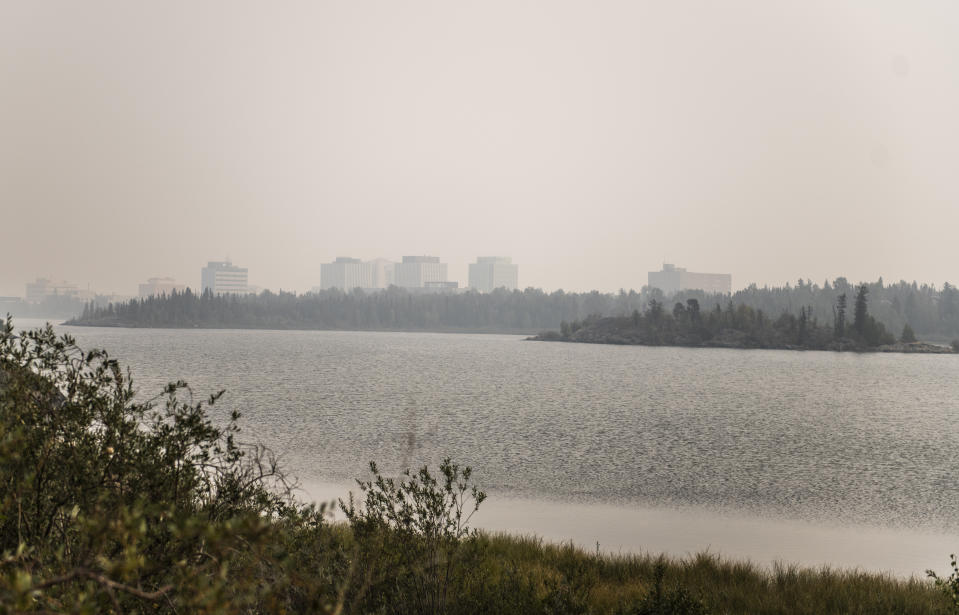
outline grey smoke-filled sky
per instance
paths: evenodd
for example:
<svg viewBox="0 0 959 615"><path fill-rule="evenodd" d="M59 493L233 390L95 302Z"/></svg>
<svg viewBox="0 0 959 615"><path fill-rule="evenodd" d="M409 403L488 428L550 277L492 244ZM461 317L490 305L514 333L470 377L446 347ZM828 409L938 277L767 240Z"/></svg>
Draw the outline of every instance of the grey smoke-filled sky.
<svg viewBox="0 0 959 615"><path fill-rule="evenodd" d="M341 255L368 258L432 253L450 264L450 277L466 283L466 264L479 255L510 255L520 266L520 285L573 290L639 288L664 260L697 271L732 273L734 287L841 276L855 280L959 281L959 4L952 2L775 2L504 1L173 2L7 0L0 5L0 295L23 295L25 282L38 275L69 280L101 292L132 294L147 277L169 275L196 288L204 262L231 257L260 287L304 291L319 283L320 264Z"/></svg>

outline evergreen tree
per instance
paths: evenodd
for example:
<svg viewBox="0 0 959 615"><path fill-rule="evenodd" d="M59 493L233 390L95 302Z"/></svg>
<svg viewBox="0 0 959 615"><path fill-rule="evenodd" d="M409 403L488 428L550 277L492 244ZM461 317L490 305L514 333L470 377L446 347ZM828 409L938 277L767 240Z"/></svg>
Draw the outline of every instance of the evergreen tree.
<svg viewBox="0 0 959 615"><path fill-rule="evenodd" d="M904 325L902 333L900 339L901 342L906 343L913 343L917 341L915 334L911 327L908 323Z"/></svg>
<svg viewBox="0 0 959 615"><path fill-rule="evenodd" d="M835 307L835 317L834 336L837 338L841 338L845 337L845 325L846 295L847 294L843 293L838 296Z"/></svg>
<svg viewBox="0 0 959 615"><path fill-rule="evenodd" d="M805 345L807 338L807 325L808 317L805 307L801 307L798 325L797 344L801 346Z"/></svg>
<svg viewBox="0 0 959 615"><path fill-rule="evenodd" d="M649 302L649 315L650 319L654 322L659 322L662 318L664 311L662 303L654 299Z"/></svg>
<svg viewBox="0 0 959 615"><path fill-rule="evenodd" d="M853 326L855 330L860 336L864 335L867 324L868 311L867 306L867 295L869 291L867 285L864 283L859 286L854 309L854 321Z"/></svg>

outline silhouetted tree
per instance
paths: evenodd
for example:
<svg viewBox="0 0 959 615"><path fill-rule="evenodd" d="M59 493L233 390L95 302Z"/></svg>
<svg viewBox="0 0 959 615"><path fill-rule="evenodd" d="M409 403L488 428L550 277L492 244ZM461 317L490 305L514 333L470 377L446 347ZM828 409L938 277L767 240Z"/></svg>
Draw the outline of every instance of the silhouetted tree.
<svg viewBox="0 0 959 615"><path fill-rule="evenodd" d="M808 319L806 309L805 307L801 307L798 323L797 343L801 346L805 345L807 338L807 331Z"/></svg>
<svg viewBox="0 0 959 615"><path fill-rule="evenodd" d="M835 312L834 337L841 338L845 336L845 322L846 300L846 294L842 293L837 297L836 304L834 308Z"/></svg>
<svg viewBox="0 0 959 615"><path fill-rule="evenodd" d="M867 302L867 297L869 290L866 284L864 283L858 287L854 310L854 319L853 328L860 336L864 336L866 330L868 313Z"/></svg>
<svg viewBox="0 0 959 615"><path fill-rule="evenodd" d="M904 343L913 343L917 341L915 334L913 330L908 323L904 325L902 333L900 337L900 341Z"/></svg>

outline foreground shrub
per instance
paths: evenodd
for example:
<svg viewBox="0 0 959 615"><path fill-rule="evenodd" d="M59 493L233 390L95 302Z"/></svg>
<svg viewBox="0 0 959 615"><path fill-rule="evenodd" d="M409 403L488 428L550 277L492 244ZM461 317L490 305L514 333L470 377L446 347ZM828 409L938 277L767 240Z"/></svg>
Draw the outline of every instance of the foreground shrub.
<svg viewBox="0 0 959 615"><path fill-rule="evenodd" d="M374 463L369 464L373 479L358 482L364 501L359 508L351 495L347 502L339 501L364 558L372 564L367 588L369 599L375 609L390 613L438 614L447 612L451 593L462 584L459 551L477 535L467 524L487 496L471 482L472 470L468 467L462 468L447 458L440 465L440 477L434 477L426 466L413 474L407 469L400 480L384 477Z"/></svg>
<svg viewBox="0 0 959 615"><path fill-rule="evenodd" d="M941 577L931 570L927 570L927 574L948 599L952 607L953 613L959 613L959 563L955 554L950 556L950 563L952 571L948 577Z"/></svg>
<svg viewBox="0 0 959 615"><path fill-rule="evenodd" d="M708 615L708 610L702 602L691 595L689 591L682 587L669 590L664 589L664 581L667 569L666 563L662 558L656 562L654 569L654 586L652 590L642 601L635 605L624 609L621 615Z"/></svg>
<svg viewBox="0 0 959 615"><path fill-rule="evenodd" d="M12 610L83 613L124 612L128 610L226 612L273 600L272 591L290 584L287 573L269 553L286 522L305 528L322 524L321 510L295 505L272 456L264 448L239 443L238 413L231 413L223 426L214 425L206 411L222 394L195 403L185 383L170 384L159 398L137 402L129 376L103 351L82 352L68 335L58 339L51 327L15 336L9 318L0 332L0 606ZM278 582L268 586L259 581L267 567Z"/></svg>

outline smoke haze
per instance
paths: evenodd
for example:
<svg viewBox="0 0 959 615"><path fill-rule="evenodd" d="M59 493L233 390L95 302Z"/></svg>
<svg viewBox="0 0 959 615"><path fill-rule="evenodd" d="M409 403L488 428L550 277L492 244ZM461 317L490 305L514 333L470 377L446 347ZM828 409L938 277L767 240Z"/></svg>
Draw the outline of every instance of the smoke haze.
<svg viewBox="0 0 959 615"><path fill-rule="evenodd" d="M341 255L367 258L434 253L450 264L450 278L466 283L466 265L478 255L504 254L520 265L520 285L573 290L640 288L665 259L694 270L733 273L733 287L839 276L957 282L959 123L959 6L951 2L537 2L518 0L481 2L86 2L7 1L0 10L0 295L23 295L24 283L38 275L70 280L99 291L132 294L147 277L170 275L196 289L202 264L228 256L249 270L252 285L303 291L319 283L320 264Z"/></svg>

